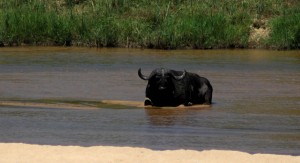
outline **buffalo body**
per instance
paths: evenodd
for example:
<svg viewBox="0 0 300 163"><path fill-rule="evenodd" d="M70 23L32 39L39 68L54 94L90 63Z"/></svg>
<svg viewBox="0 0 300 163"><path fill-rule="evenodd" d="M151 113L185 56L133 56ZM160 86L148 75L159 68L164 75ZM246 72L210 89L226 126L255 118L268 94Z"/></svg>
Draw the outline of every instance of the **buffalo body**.
<svg viewBox="0 0 300 163"><path fill-rule="evenodd" d="M190 106L196 104L212 104L212 95L213 89L209 81L209 80L194 73L183 71L179 71L171 70L163 68L159 68L152 71L152 73L148 76L146 76L141 73L141 69L138 70L138 74L141 79L149 81L146 88L146 96L145 105L149 105L162 107L163 106L178 106L182 104L186 106Z"/></svg>

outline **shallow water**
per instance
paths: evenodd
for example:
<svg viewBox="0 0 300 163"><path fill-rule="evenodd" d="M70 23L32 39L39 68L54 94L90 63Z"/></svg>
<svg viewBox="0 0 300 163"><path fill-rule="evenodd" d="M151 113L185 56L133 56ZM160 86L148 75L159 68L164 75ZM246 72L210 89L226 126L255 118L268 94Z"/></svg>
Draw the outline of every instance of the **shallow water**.
<svg viewBox="0 0 300 163"><path fill-rule="evenodd" d="M300 155L300 51L235 50L182 50L170 51L130 49L98 49L76 48L8 48L0 49L0 100L28 101L37 100L50 100L57 103L70 100L83 102L96 101L105 99L143 101L146 82L138 78L137 71L140 66L144 74L149 74L153 68L163 67L194 72L209 79L214 87L213 104L210 108L200 109L161 109L113 108L89 110L84 108L80 110L47 108L15 107L0 106L0 142L18 142L40 144L65 145L80 145L84 146L99 145L138 146L161 150L166 149L216 149L239 150L254 153L270 153Z"/></svg>

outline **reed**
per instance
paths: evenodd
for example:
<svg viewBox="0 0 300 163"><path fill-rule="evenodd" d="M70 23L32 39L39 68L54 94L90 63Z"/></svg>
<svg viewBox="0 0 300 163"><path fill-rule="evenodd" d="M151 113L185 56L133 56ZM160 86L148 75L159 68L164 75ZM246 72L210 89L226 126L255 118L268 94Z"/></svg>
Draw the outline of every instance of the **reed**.
<svg viewBox="0 0 300 163"><path fill-rule="evenodd" d="M265 44L259 46L278 48L299 48L299 2L295 0L247 0L243 1L231 0L226 1L216 0L154 0L152 1L140 0L51 0L9 0L0 2L0 41L8 45L19 45L24 44L37 45L62 45L69 46L73 45L84 46L111 47L131 47L154 48L168 49L189 48L201 48L205 49L216 48L230 48L234 47L243 48L248 48L249 33L254 20L269 20L268 26L272 31ZM282 29L288 29L286 32Z"/></svg>
<svg viewBox="0 0 300 163"><path fill-rule="evenodd" d="M272 20L272 24L271 22L272 28L271 37L268 43L268 45L274 48L285 49L299 49L300 47L300 4L297 5L299 6L296 6L290 9L286 10L283 11L282 15Z"/></svg>

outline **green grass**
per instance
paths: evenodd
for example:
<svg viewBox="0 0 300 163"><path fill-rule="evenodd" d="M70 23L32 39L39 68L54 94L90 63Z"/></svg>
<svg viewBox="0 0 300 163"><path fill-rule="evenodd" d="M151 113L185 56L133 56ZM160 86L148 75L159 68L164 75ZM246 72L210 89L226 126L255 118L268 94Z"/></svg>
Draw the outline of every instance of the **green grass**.
<svg viewBox="0 0 300 163"><path fill-rule="evenodd" d="M299 5L295 7L287 10L284 10L282 14L278 17L274 19L273 19L271 24L272 28L271 37L269 41L269 45L280 49L299 49L300 47L300 4L297 4Z"/></svg>
<svg viewBox="0 0 300 163"><path fill-rule="evenodd" d="M7 0L4 2L0 2L0 41L8 46L25 44L34 45L48 45L114 47L132 47L149 48L172 49L193 48L197 49L224 48L249 48L248 41L251 28L255 20L268 20L267 27L271 29L270 36L264 44L258 47L287 48L299 48L300 33L299 26L299 2L296 0L230 0L226 1L220 0L154 0L152 1L142 0L28 0Z"/></svg>

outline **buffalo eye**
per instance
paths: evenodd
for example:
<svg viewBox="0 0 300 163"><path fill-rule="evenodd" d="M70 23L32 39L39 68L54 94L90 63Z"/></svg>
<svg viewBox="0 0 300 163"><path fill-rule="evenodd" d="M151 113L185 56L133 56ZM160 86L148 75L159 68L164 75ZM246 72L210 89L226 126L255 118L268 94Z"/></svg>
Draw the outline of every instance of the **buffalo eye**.
<svg viewBox="0 0 300 163"><path fill-rule="evenodd" d="M163 76L158 75L156 77L155 75L155 80L158 81L160 81L162 77Z"/></svg>

